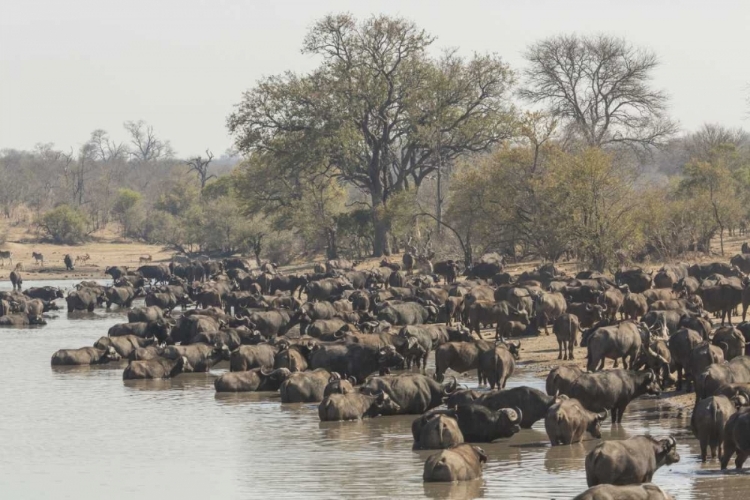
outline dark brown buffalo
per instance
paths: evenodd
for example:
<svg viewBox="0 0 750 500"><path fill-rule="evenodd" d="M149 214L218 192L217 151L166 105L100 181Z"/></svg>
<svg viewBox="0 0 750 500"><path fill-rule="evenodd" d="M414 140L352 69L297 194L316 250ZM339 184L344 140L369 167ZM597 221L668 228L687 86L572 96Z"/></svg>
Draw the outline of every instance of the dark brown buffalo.
<svg viewBox="0 0 750 500"><path fill-rule="evenodd" d="M743 408L732 415L728 420L724 429L723 451L720 461L722 470L726 469L730 460L735 453L737 454L735 465L738 470L741 469L744 463L750 454L750 408Z"/></svg>
<svg viewBox="0 0 750 500"><path fill-rule="evenodd" d="M636 372L619 369L591 373L583 373L574 381L566 395L580 401L588 411L599 412L610 410L612 422L621 423L624 412L631 401L644 394L660 394L661 390L654 372Z"/></svg>
<svg viewBox="0 0 750 500"><path fill-rule="evenodd" d="M722 456L722 444L724 440L724 431L728 420L736 411L735 403L725 396L712 396L702 399L696 404L691 417L691 428L696 438L699 440L701 449L701 461L706 463L707 455L707 450L710 445L712 459L716 458L718 449L718 456Z"/></svg>
<svg viewBox="0 0 750 500"><path fill-rule="evenodd" d="M508 378L514 373L515 367L515 360L519 358L520 342L515 344L509 343L500 343L496 345L494 349L484 350L480 352L478 359L478 367L479 377L487 381L493 390L497 385L497 389L504 389Z"/></svg>
<svg viewBox="0 0 750 500"><path fill-rule="evenodd" d="M493 345L483 340L477 340L470 342L449 342L438 347L435 351L435 379L442 382L444 378L444 375L449 368L459 373L463 373L468 371L477 369L480 351L492 349ZM483 381L480 377L479 385L483 385Z"/></svg>
<svg viewBox="0 0 750 500"><path fill-rule="evenodd" d="M392 413L382 412L386 414L421 414L442 404L445 399L457 388L456 380L444 386L438 382L424 375L411 373L381 376L369 378L359 389L364 394L376 394L385 392L393 402L397 404L399 409Z"/></svg>
<svg viewBox="0 0 750 500"><path fill-rule="evenodd" d="M309 364L311 369L324 368L331 372L337 372L347 377L352 375L358 382L362 382L375 371L384 376L392 368L403 366L404 360L393 346L381 347L377 345L352 343L338 344L316 345L310 356Z"/></svg>
<svg viewBox="0 0 750 500"><path fill-rule="evenodd" d="M580 329L578 317L572 314L564 313L557 318L553 325L553 332L557 340L559 349L558 359L574 359L574 347L578 342L578 334Z"/></svg>
<svg viewBox="0 0 750 500"><path fill-rule="evenodd" d="M584 370L576 365L562 365L551 370L546 379L546 391L548 395L553 396L557 394L568 394L572 385L579 376L584 373Z"/></svg>
<svg viewBox="0 0 750 500"><path fill-rule="evenodd" d="M701 373L695 375L695 383L696 401L712 395L724 384L737 383L750 383L750 357L746 356L741 356L723 364L713 364Z"/></svg>
<svg viewBox="0 0 750 500"><path fill-rule="evenodd" d="M728 361L745 354L745 339L743 334L737 329L730 326L726 327L722 326L716 330L711 341L712 344L721 348L724 354L724 358Z"/></svg>
<svg viewBox="0 0 750 500"><path fill-rule="evenodd" d="M627 320L616 325L596 328L587 339L588 355L587 369L592 372L603 369L606 359L618 360L622 358L623 368L632 367L641 350L642 340L639 325L631 321Z"/></svg>
<svg viewBox="0 0 750 500"><path fill-rule="evenodd" d="M605 441L596 446L586 457L585 463L587 483L589 487L601 484L627 485L651 482L654 473L662 466L679 462L680 457L676 449L676 441L672 437L665 439L657 440L649 436L638 436L622 441Z"/></svg>
<svg viewBox="0 0 750 500"><path fill-rule="evenodd" d="M668 342L669 349L671 356L672 365L677 372L678 377L676 386L677 390L681 390L683 379L688 380L688 390L690 387L690 381L694 379L694 375L690 372L691 360L691 354L694 348L701 344L703 340L699 333L688 328L682 328L671 336Z"/></svg>

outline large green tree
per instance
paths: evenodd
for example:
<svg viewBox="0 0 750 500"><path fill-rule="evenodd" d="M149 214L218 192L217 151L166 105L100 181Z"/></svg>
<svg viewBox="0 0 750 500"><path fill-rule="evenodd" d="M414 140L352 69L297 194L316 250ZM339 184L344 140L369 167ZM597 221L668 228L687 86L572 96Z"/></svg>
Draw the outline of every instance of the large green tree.
<svg viewBox="0 0 750 500"><path fill-rule="evenodd" d="M303 53L320 58L322 64L306 75L287 73L265 79L243 95L242 101L227 122L239 150L248 155L265 155L277 171L277 179L296 179L308 169L328 171L330 175L361 190L368 195L374 223L373 253L378 256L389 252L387 204L395 193L419 184L443 162L450 161L466 153L482 151L510 135L512 109L507 99L513 80L513 73L497 56L476 54L467 59L452 50L433 57L428 51L435 39L412 22L399 18L378 16L359 22L349 14L329 15L315 23L304 40Z"/></svg>

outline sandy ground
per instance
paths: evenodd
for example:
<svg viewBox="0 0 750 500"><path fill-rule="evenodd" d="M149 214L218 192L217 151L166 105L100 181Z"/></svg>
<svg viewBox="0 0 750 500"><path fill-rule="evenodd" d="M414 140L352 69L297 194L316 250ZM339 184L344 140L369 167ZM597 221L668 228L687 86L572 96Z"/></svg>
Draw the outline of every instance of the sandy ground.
<svg viewBox="0 0 750 500"><path fill-rule="evenodd" d="M574 348L574 360L563 361L558 359L558 343L550 328L550 335L548 336L543 333L539 336L514 338L510 341L520 340L521 344L520 358L519 362L527 373L532 373L541 378L546 378L550 371L560 365L577 365L585 370L587 349L579 347ZM692 409L695 397L693 393L676 392L672 386L671 390L663 392L659 398L676 407ZM486 339L494 338L494 332L488 331L482 333ZM613 360L607 360L604 368L612 368Z"/></svg>
<svg viewBox="0 0 750 500"><path fill-rule="evenodd" d="M139 256L151 255L153 261L168 261L173 253L162 247L135 242L124 241L114 233L105 231L94 234L94 240L83 245L73 246L55 245L43 243L29 243L28 241L36 239L34 235L21 228L10 228L5 245L0 245L0 249L13 251L13 265L6 261L0 268L0 280L7 280L10 273L19 262L23 267L22 274L25 280L45 279L43 280L103 278L106 266L123 265L131 267L139 267ZM63 261L65 254L70 254L73 259L88 254L91 258L85 263L77 263L74 271L66 271ZM43 253L44 258L44 266L35 263L31 252ZM0 222L0 231L5 229Z"/></svg>

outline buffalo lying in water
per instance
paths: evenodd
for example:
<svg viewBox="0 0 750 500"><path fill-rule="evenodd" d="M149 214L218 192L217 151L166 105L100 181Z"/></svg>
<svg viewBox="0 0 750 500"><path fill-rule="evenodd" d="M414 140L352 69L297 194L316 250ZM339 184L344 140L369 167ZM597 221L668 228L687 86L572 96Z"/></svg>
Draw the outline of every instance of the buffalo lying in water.
<svg viewBox="0 0 750 500"><path fill-rule="evenodd" d="M164 379L173 377L181 373L192 372L193 368L185 356L181 356L175 360L171 360L164 358L160 358L153 360L135 361L131 361L123 372L123 380L144 379Z"/></svg>
<svg viewBox="0 0 750 500"><path fill-rule="evenodd" d="M216 392L240 392L263 391L277 391L283 382L288 379L291 373L288 369L282 368L267 372L260 368L256 368L248 371L236 372L228 372L217 378L214 382Z"/></svg>
<svg viewBox="0 0 750 500"><path fill-rule="evenodd" d="M312 371L292 373L288 379L281 384L280 389L281 399L282 403L309 403L322 401L326 397L324 393L332 374L327 370L323 369L318 369Z"/></svg>
<svg viewBox="0 0 750 500"><path fill-rule="evenodd" d="M392 414L398 412L399 408L397 404L389 398L387 394L381 393L374 395L368 395L355 392L344 394L332 394L322 400L319 406L319 417L321 421L357 420L367 417L374 417L381 414L387 413Z"/></svg>
<svg viewBox="0 0 750 500"><path fill-rule="evenodd" d="M119 361L121 358L117 353L113 347L109 347L102 349L94 347L87 347L76 349L61 349L54 353L51 359L51 365L80 365L103 364L113 361Z"/></svg>
<svg viewBox="0 0 750 500"><path fill-rule="evenodd" d="M550 408L545 419L545 428L552 446L561 445L567 445L580 442L583 435L587 430L596 440L601 438L600 426L602 421L606 419L608 413L597 414L584 409L582 404L574 399L565 399L559 401Z"/></svg>
<svg viewBox="0 0 750 500"><path fill-rule="evenodd" d="M464 437L458 425L456 418L448 414L439 411L437 412L429 412L413 421L412 426L412 434L414 439L413 450L426 449L446 449L464 442Z"/></svg>
<svg viewBox="0 0 750 500"><path fill-rule="evenodd" d="M443 482L468 481L482 477L482 464L487 461L487 456L483 449L467 444L460 444L454 447L443 450L430 456L425 463L423 477L424 482Z"/></svg>

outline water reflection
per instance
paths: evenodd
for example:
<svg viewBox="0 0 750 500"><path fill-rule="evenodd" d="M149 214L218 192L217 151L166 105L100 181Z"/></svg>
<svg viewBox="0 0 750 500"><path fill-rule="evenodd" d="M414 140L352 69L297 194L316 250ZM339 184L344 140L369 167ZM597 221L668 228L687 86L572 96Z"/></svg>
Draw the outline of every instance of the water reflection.
<svg viewBox="0 0 750 500"><path fill-rule="evenodd" d="M482 478L477 480L454 483L423 483L424 495L429 498L436 499L466 499L483 498L485 495L485 482Z"/></svg>

